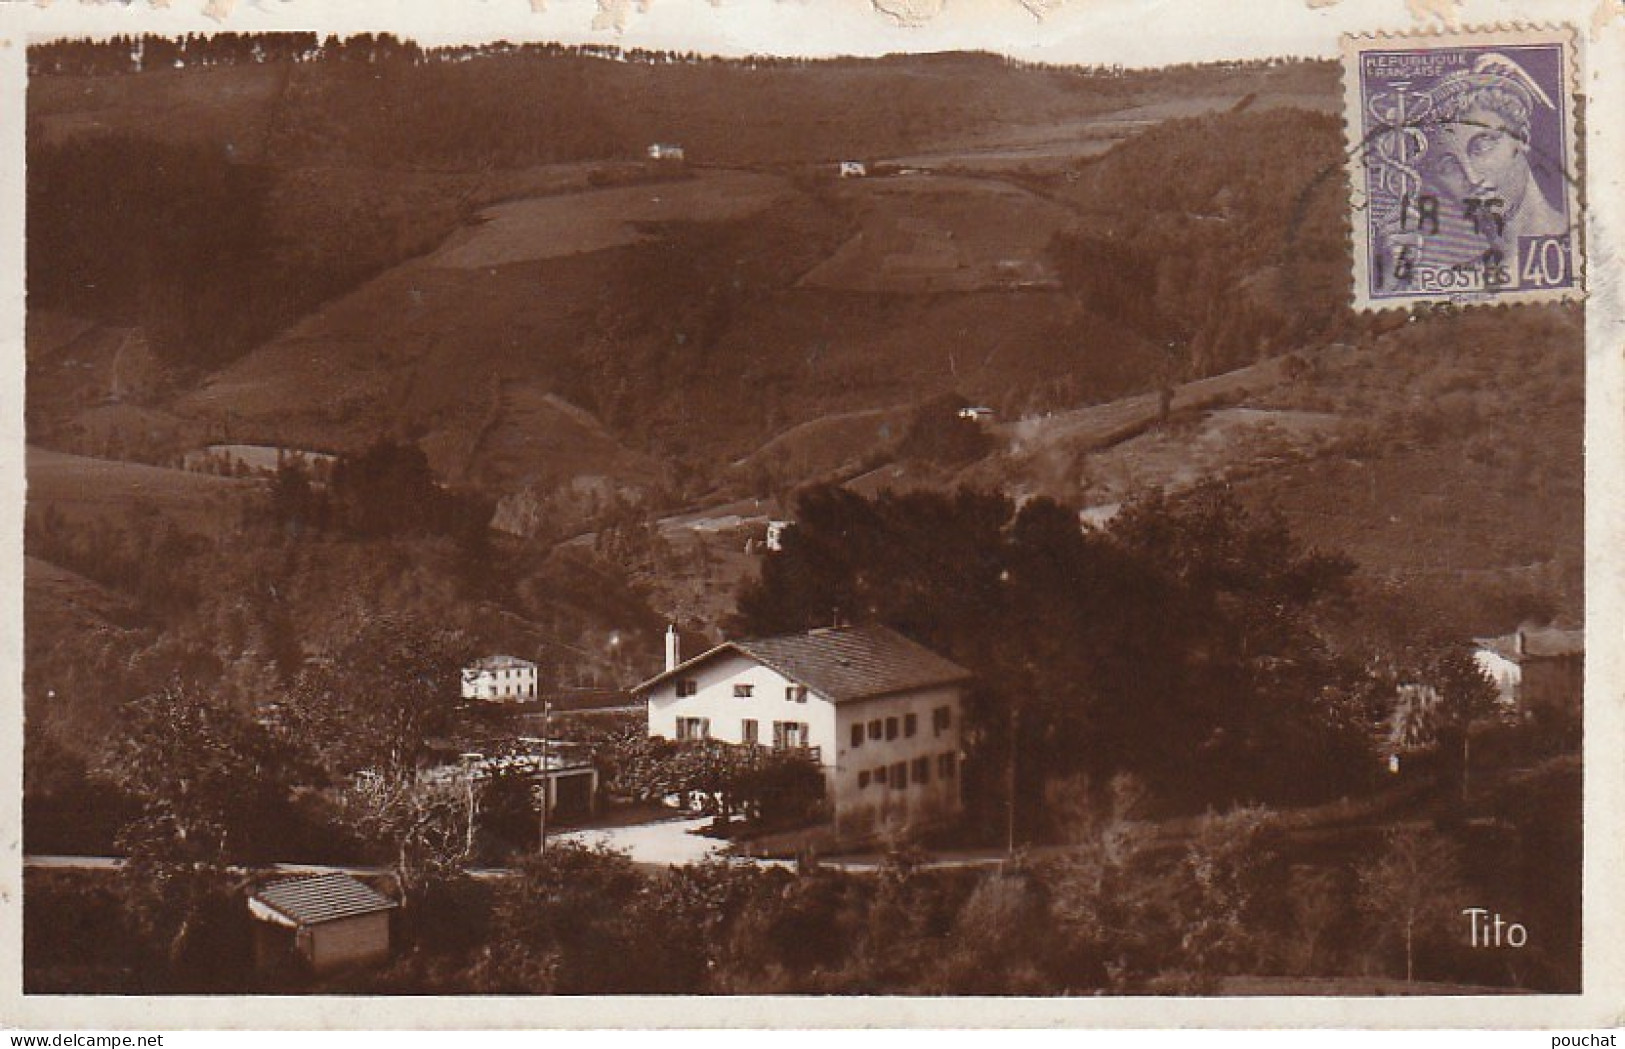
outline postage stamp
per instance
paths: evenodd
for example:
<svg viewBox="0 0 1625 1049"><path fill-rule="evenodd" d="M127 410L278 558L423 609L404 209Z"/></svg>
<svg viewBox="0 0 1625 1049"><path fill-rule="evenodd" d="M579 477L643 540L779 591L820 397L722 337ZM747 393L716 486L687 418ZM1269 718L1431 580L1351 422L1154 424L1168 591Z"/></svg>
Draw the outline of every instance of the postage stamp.
<svg viewBox="0 0 1625 1049"><path fill-rule="evenodd" d="M1573 104L1578 59L1573 34L1561 29L1462 30L1413 36L1354 36L1342 40L1353 251L1354 304L1357 309L1378 309L1422 302L1531 302L1579 298L1583 292L1580 189Z"/></svg>

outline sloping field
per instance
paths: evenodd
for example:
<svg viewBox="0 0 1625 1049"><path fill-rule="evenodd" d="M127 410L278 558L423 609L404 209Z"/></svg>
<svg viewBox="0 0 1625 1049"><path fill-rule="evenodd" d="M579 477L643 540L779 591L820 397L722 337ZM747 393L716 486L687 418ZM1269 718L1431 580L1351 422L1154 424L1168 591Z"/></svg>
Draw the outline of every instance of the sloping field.
<svg viewBox="0 0 1625 1049"><path fill-rule="evenodd" d="M664 471L652 457L627 449L590 413L535 385L506 386L500 393L500 404L493 423L483 434L471 459L469 480L497 491L514 491L529 485L550 487L579 477L604 478L614 486L651 487L659 483Z"/></svg>
<svg viewBox="0 0 1625 1049"><path fill-rule="evenodd" d="M788 187L782 178L742 172L706 172L687 180L526 199L497 205L480 212L478 226L455 234L428 259L430 265L447 268L472 269L561 257L637 243L649 236L639 228L640 224L679 221L724 221L747 217L772 205L787 195Z"/></svg>
<svg viewBox="0 0 1625 1049"><path fill-rule="evenodd" d="M258 160L274 119L274 104L281 95L294 68L290 64L246 65L242 66L149 71L135 76L46 76L29 78L29 114L38 118L47 140L58 140L84 134L118 132L171 141L231 142L237 155ZM183 111L186 119L175 119Z"/></svg>
<svg viewBox="0 0 1625 1049"><path fill-rule="evenodd" d="M87 453L104 452L110 457L142 449L169 452L193 445L204 436L204 428L195 421L183 419L164 410L123 403L110 403L93 407L73 417L63 432L63 446ZM30 432L29 440L40 440L43 435Z"/></svg>
<svg viewBox="0 0 1625 1049"><path fill-rule="evenodd" d="M1116 446L1089 456L1084 462L1087 484L1084 494L1089 503L1119 503L1149 490L1182 491L1206 480L1224 478L1236 472L1255 470L1293 458L1313 455L1340 432L1341 417L1332 413L1288 412L1249 408L1232 408L1202 414L1199 418L1167 428L1158 428Z"/></svg>
<svg viewBox="0 0 1625 1049"><path fill-rule="evenodd" d="M616 263L612 252L501 267L498 273L442 268L415 261L395 268L318 311L275 340L213 376L177 401L177 412L231 422L233 439L300 446L331 447L358 445L405 425L448 436L437 469L459 471L472 441L488 421L494 381L549 378L566 367L564 352L582 339L597 310L596 295Z"/></svg>
<svg viewBox="0 0 1625 1049"><path fill-rule="evenodd" d="M153 457L183 448L196 436L196 427L152 405L162 384L162 372L140 327L104 326L72 315L36 310L26 317L27 400L26 419L29 442L95 455Z"/></svg>
<svg viewBox="0 0 1625 1049"><path fill-rule="evenodd" d="M775 476L809 478L823 476L893 444L905 432L911 413L910 407L904 405L891 408L869 409L826 416L797 425L773 438L750 455L735 462L733 467L747 473L765 469Z"/></svg>
<svg viewBox="0 0 1625 1049"><path fill-rule="evenodd" d="M1010 455L1005 465L1021 472L1021 463L1060 456L1074 457L1116 445L1140 434L1159 420L1162 405L1159 394L1151 393L998 425L995 430L1009 443ZM1199 410L1239 399L1253 392L1270 388L1282 379L1281 359L1272 359L1176 387L1169 408L1177 413Z"/></svg>
<svg viewBox="0 0 1625 1049"><path fill-rule="evenodd" d="M940 490L952 488L956 480L952 474L929 464L915 463L891 463L849 480L843 487L857 494L871 499L887 492L898 495L924 490Z"/></svg>
<svg viewBox="0 0 1625 1049"><path fill-rule="evenodd" d="M860 230L830 258L803 277L802 286L869 292L922 293L1055 288L1059 282L1045 252L1052 236L1071 221L1068 210L1009 183L988 179L912 175L848 181L841 190L857 209Z"/></svg>
<svg viewBox="0 0 1625 1049"><path fill-rule="evenodd" d="M889 158L884 162L906 167L994 172L1020 170L1035 173L1054 173L1073 167L1079 161L1102 155L1124 140L1162 121L1242 108L1261 109L1289 107L1337 113L1338 97L1330 91L1324 94L1300 92L1262 93L1239 92L1151 103L1077 119L1041 124L1018 123L986 130L932 151Z"/></svg>
<svg viewBox="0 0 1625 1049"><path fill-rule="evenodd" d="M123 379L118 376L122 357L135 351L145 358L145 341L139 328L101 326L74 317L41 312L28 318L25 335L29 415L36 425L58 424L80 410L111 400Z"/></svg>
<svg viewBox="0 0 1625 1049"><path fill-rule="evenodd" d="M29 447L26 458L27 499L30 511L50 507L75 522L108 517L127 525L145 514L161 515L202 533L219 533L234 528L242 500L262 487L257 483L126 462L86 457Z"/></svg>
<svg viewBox="0 0 1625 1049"><path fill-rule="evenodd" d="M127 598L81 575L39 558L24 557L24 592L25 628L30 640L50 640L60 638L70 632L80 632L129 623L136 614L135 608Z"/></svg>

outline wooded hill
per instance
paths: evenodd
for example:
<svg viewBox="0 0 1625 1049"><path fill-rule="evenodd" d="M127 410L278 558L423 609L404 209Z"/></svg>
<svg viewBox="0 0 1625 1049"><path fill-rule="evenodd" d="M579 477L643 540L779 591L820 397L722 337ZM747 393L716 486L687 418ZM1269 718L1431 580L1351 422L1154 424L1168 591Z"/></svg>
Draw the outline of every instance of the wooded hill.
<svg viewBox="0 0 1625 1049"><path fill-rule="evenodd" d="M1223 476L1256 506L1277 505L1312 543L1351 550L1373 586L1399 585L1429 630L1500 629L1508 618L1579 613L1581 335L1577 309L1375 318L1350 314L1334 66L1309 62L1137 72L1022 67L988 55L904 56L869 62L697 62L545 48L431 56L376 38L343 45L290 38L283 47L234 42L143 50L142 72L129 72L131 42L30 53L29 441L61 451L169 465L207 441L256 442L359 455L382 435L421 446L437 480L474 489L542 536L618 550L657 514L773 495L786 512L809 480L879 486L871 468L896 463L931 487L968 482L1091 508L1136 490ZM1264 360L1293 366L1237 382L1213 411L1174 396L1171 417L1091 446L1063 439L1054 423L1118 397L1148 396ZM906 421L920 405L954 402L994 406L1001 428L977 462L920 463ZM662 575L715 571L705 553L646 561ZM685 162L647 161L650 142L681 143ZM841 159L868 162L870 178L837 179Z"/></svg>

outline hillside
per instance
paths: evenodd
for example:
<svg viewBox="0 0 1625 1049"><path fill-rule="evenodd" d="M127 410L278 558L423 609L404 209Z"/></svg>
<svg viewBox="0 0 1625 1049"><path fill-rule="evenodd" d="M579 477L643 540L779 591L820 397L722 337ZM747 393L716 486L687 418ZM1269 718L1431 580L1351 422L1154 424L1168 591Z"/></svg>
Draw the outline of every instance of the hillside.
<svg viewBox="0 0 1625 1049"><path fill-rule="evenodd" d="M52 513L70 523L105 526L143 520L167 519L174 528L222 535L236 528L248 498L261 487L258 483L116 460L77 456L39 448L29 448L26 457L29 509Z"/></svg>
<svg viewBox="0 0 1625 1049"><path fill-rule="evenodd" d="M383 434L419 442L442 480L479 487L500 504L499 527L527 537L624 530L627 512L661 514L667 551L631 573L710 620L752 565L737 534L670 524L679 506L708 522L741 496L787 501L802 483L836 477L863 491L968 483L1075 501L1095 521L1138 492L1224 478L1256 504L1276 506L1313 542L1350 550L1377 592L1399 586L1422 621L1494 629L1509 616L1578 614L1579 375L1573 320L1520 310L1487 329L1475 318L1432 317L1405 327L1347 312L1335 80L1327 64L1124 74L1022 67L977 54L816 63L621 62L580 55L511 51L440 63L374 58L32 79L34 145L65 164L128 135L193 176L180 186L201 200L229 190L258 204L221 242L244 266L220 288L201 259L168 263L187 283L194 338L148 287L81 301L66 278L98 265L145 273L139 258L83 259L71 244L110 241L137 255L142 239L68 225L52 240L52 206L98 190L94 177L34 190L46 233L30 242L44 309L30 314L30 435L51 448L168 461L211 440L354 451ZM891 460L913 407L949 392L998 409L993 455L964 469ZM687 162L643 161L649 141L681 142ZM226 169L187 150L229 144L236 159ZM869 178L837 179L836 159L867 161ZM1519 399L1552 406L1533 420L1507 407ZM214 303L230 303L230 324L207 325ZM1533 369L1513 348L1548 347ZM1158 390L1175 391L1165 419Z"/></svg>
<svg viewBox="0 0 1625 1049"><path fill-rule="evenodd" d="M1228 483L1248 504L1279 511L1306 544L1347 553L1362 567L1357 579L1394 639L1499 633L1523 621L1582 620L1584 344L1578 309L1523 309L1509 335L1506 317L1473 312L1424 320L1366 340L1310 348L1211 379L1177 386L1165 420L1153 395L998 425L999 451L957 474L888 467L851 483L860 491L965 485L1052 496L1082 507L1086 521L1107 521L1121 504L1148 490L1183 491L1210 480Z"/></svg>
<svg viewBox="0 0 1625 1049"><path fill-rule="evenodd" d="M1042 142L1073 121L1115 113L1114 124L1139 126L1212 107L1325 104L1335 93L1335 71L1329 63L1299 63L1269 68L1204 68L1129 74L1016 65L989 54L898 55L879 60L643 63L541 50L470 54L465 61L417 61L385 51L360 62L335 53L326 60L169 69L122 75L39 74L31 79L29 107L44 135L54 138L119 131L170 141L232 143L244 160L296 167L355 165L463 170L636 156L652 141L682 143L690 160L732 166L829 163L843 159L877 160L951 145ZM196 120L175 121L179 111L197 112Z"/></svg>
<svg viewBox="0 0 1625 1049"><path fill-rule="evenodd" d="M495 369L593 413L629 446L707 474L787 428L834 411L868 410L959 386L986 400L1068 377L1074 392L1099 398L1139 380L1138 345L1059 298L1028 299L1057 289L1048 240L1071 221L1048 187L986 178L920 177L835 183L834 159L880 161L934 148L949 171L959 150L1017 149L1053 179L1097 148L1189 112L1278 105L1324 107L1335 99L1329 65L1126 74L1021 67L987 55L904 56L876 62L646 64L533 49L420 62L377 41L317 61L154 69L137 74L37 73L31 80L31 287L37 305L135 333L179 386L181 413L209 423L213 438L339 448L387 431L422 438L447 476L468 476L467 452L495 418L490 401L469 391L468 376ZM30 424L70 451L99 451L49 397ZM644 145L653 140L684 143L687 167L641 163ZM231 224L197 225L215 198L234 215ZM262 349L189 395L202 376L259 345ZM135 179L101 185L117 166L133 166ZM994 172L1026 179L1024 163Z"/></svg>

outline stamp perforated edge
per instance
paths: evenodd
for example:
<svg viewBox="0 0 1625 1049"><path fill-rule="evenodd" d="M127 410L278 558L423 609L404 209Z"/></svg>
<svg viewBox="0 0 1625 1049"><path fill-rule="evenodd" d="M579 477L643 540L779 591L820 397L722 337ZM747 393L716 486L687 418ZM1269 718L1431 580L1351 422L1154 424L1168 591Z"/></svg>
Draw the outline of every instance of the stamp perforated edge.
<svg viewBox="0 0 1625 1049"><path fill-rule="evenodd" d="M1343 90L1342 120L1344 137L1348 232L1351 264L1351 308L1358 312L1407 311L1438 306L1488 307L1584 300L1588 280L1583 201L1584 158L1579 103L1582 90L1581 34L1570 24L1511 24L1453 27L1439 26L1397 31L1379 31L1339 35L1339 49ZM1436 42L1441 47L1552 43L1562 46L1564 143L1567 154L1563 159L1564 189L1575 244L1574 285L1565 288L1524 290L1468 295L1374 299L1370 294L1370 226L1363 218L1368 205L1364 177L1366 148L1361 134L1363 102L1361 94L1358 55L1379 45L1399 46Z"/></svg>

